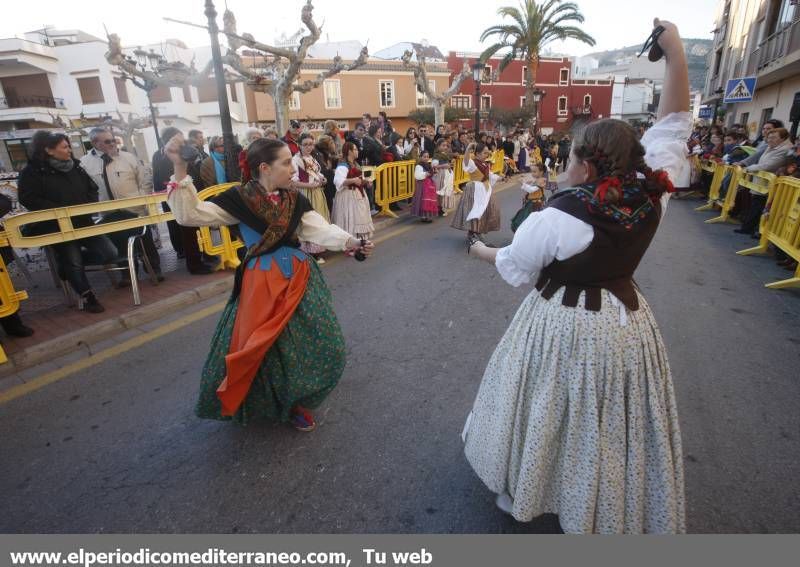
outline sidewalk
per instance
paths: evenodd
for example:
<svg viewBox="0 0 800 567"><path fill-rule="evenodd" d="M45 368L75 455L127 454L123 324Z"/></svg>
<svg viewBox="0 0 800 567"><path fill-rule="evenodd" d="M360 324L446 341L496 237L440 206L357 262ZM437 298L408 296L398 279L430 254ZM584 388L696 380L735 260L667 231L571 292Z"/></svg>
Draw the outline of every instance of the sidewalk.
<svg viewBox="0 0 800 567"><path fill-rule="evenodd" d="M86 274L106 311L100 314L87 313L67 304L61 288L55 286L47 265L34 248L30 252L31 261L26 264L33 281L32 287L13 264L8 268L17 290L26 290L30 298L21 302L19 313L24 323L35 330L35 335L27 338L8 337L0 330L0 338L9 362L0 365L0 378L82 349L89 353L93 344L112 338L133 328L162 318L188 306L218 295L222 298L231 289L234 271L229 270L207 275L192 275L187 272L184 261L178 259L171 246L164 226L161 231L162 246L160 253L165 281L155 286L141 273L139 283L142 305L134 306L131 288L115 289L105 273L95 272ZM374 219L376 232L402 221L408 214L404 211L398 219L379 217Z"/></svg>

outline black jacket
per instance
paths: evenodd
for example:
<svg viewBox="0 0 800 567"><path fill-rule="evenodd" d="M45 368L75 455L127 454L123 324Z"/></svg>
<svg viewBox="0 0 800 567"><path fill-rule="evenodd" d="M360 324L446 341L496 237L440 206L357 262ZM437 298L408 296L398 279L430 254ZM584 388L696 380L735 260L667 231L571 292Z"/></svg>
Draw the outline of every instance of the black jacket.
<svg viewBox="0 0 800 567"><path fill-rule="evenodd" d="M368 136L363 139L363 153L362 157L367 160L369 165L376 166L383 163L383 145L376 139L370 136Z"/></svg>
<svg viewBox="0 0 800 567"><path fill-rule="evenodd" d="M32 159L19 175L18 186L19 201L27 210L34 211L90 203L98 201L98 188L87 172L82 168L78 160L74 160L74 167L66 173L56 170L46 162ZM26 234L39 235L59 231L57 221L46 221L35 224L26 230ZM94 225L90 214L72 218L72 224L76 229Z"/></svg>

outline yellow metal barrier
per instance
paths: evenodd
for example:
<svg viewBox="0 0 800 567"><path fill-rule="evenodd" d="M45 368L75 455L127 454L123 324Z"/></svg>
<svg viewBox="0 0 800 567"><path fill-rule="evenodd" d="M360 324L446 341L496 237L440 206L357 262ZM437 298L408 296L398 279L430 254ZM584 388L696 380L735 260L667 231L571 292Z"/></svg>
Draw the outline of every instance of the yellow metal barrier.
<svg viewBox="0 0 800 567"><path fill-rule="evenodd" d="M740 255L747 255L765 253L770 242L795 260L800 262L800 180L788 177L782 177L772 181L770 189L766 212L762 217L760 229L761 238L758 246L737 252ZM771 283L765 286L771 289L779 289L800 286L800 267L798 267L793 278Z"/></svg>
<svg viewBox="0 0 800 567"><path fill-rule="evenodd" d="M373 177L374 183L376 204L380 207L380 214L394 218L398 216L388 207L393 203L412 198L415 188L414 169L417 161L409 160L407 161L387 162L375 168Z"/></svg>
<svg viewBox="0 0 800 567"><path fill-rule="evenodd" d="M716 207L722 182L724 177L724 164L719 163L707 160L701 160L697 159L697 166L702 170L713 174L709 192L707 204L694 209L697 211L705 211L712 210Z"/></svg>
<svg viewBox="0 0 800 567"><path fill-rule="evenodd" d="M220 257L220 261L215 270L221 270L229 268L234 269L238 267L240 263L236 250L244 247L244 244L239 238L233 239L228 226L221 226L218 228L220 235L220 244L215 244L213 240L210 227L200 227L197 234L198 242L201 251L208 255ZM209 187L198 193L199 200L206 200L223 192L239 184L237 183L227 183Z"/></svg>
<svg viewBox="0 0 800 567"><path fill-rule="evenodd" d="M704 221L710 224L725 222L737 222L730 218L730 212L734 206L737 192L743 173L743 169L739 166L723 165L719 163L718 168L722 170L721 174L720 185L716 187L717 194L717 198L714 202L714 205L719 207L721 212L720 216ZM728 174L730 176L727 188L727 192L723 199L718 196L721 189L721 183Z"/></svg>

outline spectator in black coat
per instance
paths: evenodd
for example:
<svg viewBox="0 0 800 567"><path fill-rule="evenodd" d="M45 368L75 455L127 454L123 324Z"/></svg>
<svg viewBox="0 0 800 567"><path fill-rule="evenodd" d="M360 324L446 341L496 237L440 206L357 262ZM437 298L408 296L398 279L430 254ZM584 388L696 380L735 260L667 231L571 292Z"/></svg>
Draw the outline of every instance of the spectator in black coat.
<svg viewBox="0 0 800 567"><path fill-rule="evenodd" d="M30 211L98 202L98 187L73 156L67 135L40 131L33 136L33 157L21 173L18 182L20 203ZM67 280L80 298L79 305L83 310L93 313L99 313L104 311L89 283L84 268L85 264L112 264L117 256L117 249L107 236L101 235L53 245L60 275ZM35 235L60 232L57 221L45 221L31 227L25 232ZM94 226L91 214L72 218L73 227L80 228Z"/></svg>

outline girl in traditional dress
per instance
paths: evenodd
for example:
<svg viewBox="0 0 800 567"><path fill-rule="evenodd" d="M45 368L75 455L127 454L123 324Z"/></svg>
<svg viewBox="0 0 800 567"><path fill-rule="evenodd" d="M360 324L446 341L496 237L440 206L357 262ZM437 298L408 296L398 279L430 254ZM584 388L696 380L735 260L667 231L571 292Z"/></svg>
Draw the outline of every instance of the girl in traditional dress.
<svg viewBox="0 0 800 567"><path fill-rule="evenodd" d="M433 180L435 183L439 202L438 209L439 216L447 216L447 212L455 208L454 179L452 168L452 155L450 152L450 145L447 139L440 139L436 144L436 148L433 155L432 165L434 172Z"/></svg>
<svg viewBox="0 0 800 567"><path fill-rule="evenodd" d="M196 413L201 418L231 420L244 424L253 419L265 418L290 423L300 431L311 431L316 425L311 409L316 408L337 384L345 365L345 348L342 333L333 310L331 295L315 262L299 249L301 240L318 244L332 250L361 250L368 256L374 247L368 242L362 246L357 238L326 221L299 192L288 189L293 171L291 154L286 144L278 140L257 139L247 150L248 181L204 202L199 200L181 155L182 137L176 136L166 145L165 152L174 165L175 174L168 186L168 201L178 223L190 226L239 225L247 247L247 253L236 274L233 292L217 326L203 371Z"/></svg>
<svg viewBox="0 0 800 567"><path fill-rule="evenodd" d="M420 218L421 222L426 223L430 223L438 214L439 209L435 183L433 179L434 172L429 155L427 151L423 151L415 168L415 190L412 202L411 214Z"/></svg>
<svg viewBox="0 0 800 567"><path fill-rule="evenodd" d="M337 191L334 203L334 223L350 234L355 234L358 238L369 239L372 235L374 228L370 213L369 201L364 189L366 184L360 167L357 162L358 154L358 148L351 142L346 142L343 146L342 160L335 170L334 181Z"/></svg>
<svg viewBox="0 0 800 567"><path fill-rule="evenodd" d="M545 513L556 513L565 533L676 533L685 532L683 458L672 379L663 341L649 307L631 277L654 236L673 187L684 181L690 172L684 146L691 129L687 64L682 42L673 23L654 21L666 30L656 40L668 59L657 123L638 141L636 131L626 122L608 119L591 123L572 147L567 174L568 187L558 192L543 211L530 215L515 234L512 245L498 250L476 242L469 254L494 263L502 278L513 286L536 282L536 287L523 302L489 362L464 431L466 457L480 478L497 496L497 506L523 522Z"/></svg>
<svg viewBox="0 0 800 567"><path fill-rule="evenodd" d="M521 189L523 193L523 199L522 206L512 219L511 224L512 233L516 231L519 227L528 217L532 213L540 211L543 207L545 199L545 188L547 183L542 164L533 164L531 168L531 174L524 179L521 185Z"/></svg>
<svg viewBox="0 0 800 567"><path fill-rule="evenodd" d="M338 164L338 156L334 139L327 135L322 135L317 141L314 154L312 154L321 167L321 173L326 178L326 183L324 191L327 206L332 218L333 205L336 192L336 188L334 184L334 178L335 170Z"/></svg>
<svg viewBox="0 0 800 567"><path fill-rule="evenodd" d="M292 163L294 170L291 187L296 189L308 199L314 210L320 214L330 224L330 215L325 196L325 188L326 180L321 171L321 165L312 155L315 148L315 142L312 134L304 133L299 138L300 151L293 156ZM325 247L309 242L302 242L301 249L315 258L320 265L326 263L321 254L327 251Z"/></svg>
<svg viewBox="0 0 800 567"><path fill-rule="evenodd" d="M459 230L467 231L467 240L470 245L476 240L483 240L483 236L489 232L500 230L500 210L496 203L493 192L493 185L502 178L491 172L491 163L487 161L490 155L490 151L486 145L482 143L469 145L462 161L464 171L470 175L470 181L464 185L463 193L450 226Z"/></svg>

